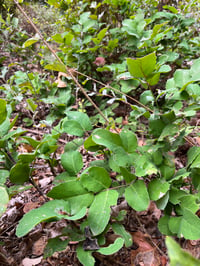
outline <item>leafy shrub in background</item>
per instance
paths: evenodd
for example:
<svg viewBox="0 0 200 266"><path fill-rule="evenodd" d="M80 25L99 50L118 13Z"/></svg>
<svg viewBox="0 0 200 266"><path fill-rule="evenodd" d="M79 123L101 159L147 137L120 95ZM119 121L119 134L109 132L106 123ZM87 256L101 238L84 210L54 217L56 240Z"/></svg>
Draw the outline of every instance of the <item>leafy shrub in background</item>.
<svg viewBox="0 0 200 266"><path fill-rule="evenodd" d="M162 12L157 12L155 2L145 13L137 9L139 4L125 0L96 2L87 1L71 2L47 1L61 12L60 27L64 30L50 37L52 43L56 45L57 53L66 65L101 82L98 86L91 78L80 75L78 78L84 88L99 106L106 118L110 119L108 125L95 111L92 118L84 112L90 104L84 99L83 110L78 111L73 109L75 91L79 93L77 87L69 76L62 75L67 87L59 88L37 73L16 72L9 80L10 84L1 87L8 100L1 99L0 112L0 158L3 163L0 171L2 200L1 205L1 213L5 211L9 196L5 183L8 174L12 183L21 185L28 181L34 184L32 173L36 159L40 157L50 164L51 169L59 163L64 171L55 177L54 186L47 196L52 199L42 206L27 213L19 222L16 232L18 238L26 235L39 223L45 221L56 221L63 218L68 220L69 226L63 229L61 235L49 240L45 252L45 257L51 256L55 251L63 250L70 241L78 241L77 255L82 265L94 265L95 261L92 255L94 251L106 255L115 253L125 244L126 248L132 245L131 235L126 231L123 225L127 204L137 212L146 210L151 200L164 212L158 224L160 232L165 235L182 237L193 240L200 239L199 228L200 221L196 213L199 208L199 147L191 147L187 153L188 163L180 169L176 170L174 152L185 143L189 134L195 129L188 123L199 109L199 79L200 59L193 60L192 67L185 67L185 62L198 57L198 37L194 30L196 21L180 13L173 6L166 6ZM24 130L12 130L17 117L11 123L9 119L17 100L22 100L26 95L30 96L26 100L33 114L40 100L54 108L46 122L59 118L59 123L52 128L52 132L39 142L24 135ZM110 131L119 130L112 119L112 106L108 108L109 100L105 97L111 92L112 102L125 101L130 105L131 111L126 124L118 133ZM75 140L66 144L65 150L57 162L53 156L58 146L57 142L60 136L65 133L75 136ZM61 64L51 60L41 52L41 63L48 71L66 72ZM86 151L94 152L94 159L86 169L79 149L83 144ZM34 147L32 153L20 154L16 153L16 146L23 141ZM106 247L106 234L110 229L120 236L113 243ZM25 41L23 47L29 47L38 40L32 38ZM138 146L138 137L142 134L146 138L143 146ZM117 211L120 199L124 200L125 208ZM135 96L140 101L138 106L133 98L129 103L129 96ZM173 242L167 241L168 248L175 247L182 254ZM101 154L104 159L96 160L95 154ZM98 119L101 129L92 123ZM103 64L98 65L97 58L101 58ZM111 172L117 173L114 177L109 176ZM103 94L106 99L104 103L102 99ZM102 89L102 82L106 83ZM68 238L63 241L63 236Z"/></svg>

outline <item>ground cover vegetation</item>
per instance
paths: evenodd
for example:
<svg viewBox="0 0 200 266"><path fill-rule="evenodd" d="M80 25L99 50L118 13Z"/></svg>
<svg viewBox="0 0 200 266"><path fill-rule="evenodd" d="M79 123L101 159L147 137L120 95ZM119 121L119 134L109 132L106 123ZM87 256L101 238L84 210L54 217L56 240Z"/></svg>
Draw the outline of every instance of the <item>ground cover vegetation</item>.
<svg viewBox="0 0 200 266"><path fill-rule="evenodd" d="M160 255L158 260L152 255L146 260L153 260L152 265L168 265L167 249L171 265L200 265L199 261L181 249L173 239L196 241L200 239L199 205L200 201L200 147L199 130L200 72L199 1L138 1L118 0L90 1L50 0L46 2L2 2L0 46L0 80L0 214L4 217L9 201L24 191L30 190L30 184L43 199L39 207L26 212L21 212L15 232L18 238L24 237L40 224L44 225L57 221L65 221L66 225L55 236L48 239L43 256L47 258L73 244L80 263L87 266L97 265L109 255L116 254L124 247L130 250L134 243L133 234L127 224L130 215L134 215L134 220L151 241L151 249L143 250L128 260L126 265L137 265L140 256L146 254L155 248ZM156 221L156 230L162 240L166 237L166 247L152 239L142 222L140 214L149 211L149 206L154 206L159 214ZM37 169L40 164L50 170L53 182L45 189L37 182Z"/></svg>

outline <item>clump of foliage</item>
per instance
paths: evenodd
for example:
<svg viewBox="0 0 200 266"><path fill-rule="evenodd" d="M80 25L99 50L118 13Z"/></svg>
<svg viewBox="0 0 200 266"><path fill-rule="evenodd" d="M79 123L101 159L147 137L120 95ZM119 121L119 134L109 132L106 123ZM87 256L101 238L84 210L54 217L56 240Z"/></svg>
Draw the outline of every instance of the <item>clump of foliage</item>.
<svg viewBox="0 0 200 266"><path fill-rule="evenodd" d="M165 235L182 237L193 240L200 239L199 227L200 221L196 213L199 208L199 194L200 148L192 144L187 154L187 163L177 169L175 161L175 153L187 140L190 133L198 135L197 126L192 126L189 122L199 109L200 89L200 80L199 37L196 31L196 20L192 17L188 17L173 6L163 6L163 11L158 11L156 1L144 12L132 1L57 1L49 0L48 4L59 10L61 18L59 22L63 31L48 37L56 48L56 53L64 63L77 74L76 83L64 65L41 52L39 56L41 65L47 70L61 72L60 76L66 84L60 88L54 83L37 73L17 72L0 88L8 100L0 99L0 115L1 203L1 213L5 212L9 197L9 192L5 184L7 177L13 184L22 185L28 182L34 185L33 174L35 162L39 157L50 163L51 169L59 164L64 171L55 177L54 186L46 196L52 199L37 209L32 210L23 216L17 227L16 233L19 238L26 235L38 224L45 221L56 221L63 218L69 221L69 227L65 228L60 236L49 240L45 252L45 257L51 256L54 252L64 249L70 241L78 241L77 250L77 257L83 265L94 265L95 261L92 255L94 251L106 255L116 253L124 244L127 248L132 245L131 235L124 229L123 222L126 215L126 208L116 211L120 198L133 209L139 212L147 209L151 200L164 213L158 224L160 232ZM18 117L16 116L11 123L10 118L16 107L16 102L26 99L27 105L32 114L32 120L35 124L34 114L40 102L48 104L52 107L43 123L52 124L58 118L57 126L52 126L52 131L40 141L27 137L23 129L12 129ZM55 160L54 155L58 146L58 140L65 132L76 138L67 144L60 160ZM120 102L129 105L130 113L124 126L122 126L123 117L113 119L113 110ZM90 118L86 113L93 104L82 96L78 84L80 84L98 106L101 112L94 110ZM94 153L94 159L86 169L80 149L81 145L86 151ZM23 140L34 148L31 153L21 154L17 153L17 147ZM119 236L113 243L105 247L106 234L110 229ZM23 36L19 36L24 48L28 49L39 40L35 37L24 40ZM73 107L77 93L83 99L77 110ZM169 250L174 246L182 256L181 251L169 239L167 243ZM138 145L138 139L141 135L146 138L143 146ZM95 155L100 153L103 159L97 161ZM63 241L63 236L68 238ZM189 256L188 260L194 259Z"/></svg>

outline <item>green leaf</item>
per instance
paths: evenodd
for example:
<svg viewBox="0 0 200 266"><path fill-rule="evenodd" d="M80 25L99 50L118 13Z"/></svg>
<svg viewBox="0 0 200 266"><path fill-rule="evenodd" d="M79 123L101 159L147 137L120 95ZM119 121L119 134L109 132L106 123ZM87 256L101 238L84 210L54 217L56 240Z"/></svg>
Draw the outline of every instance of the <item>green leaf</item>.
<svg viewBox="0 0 200 266"><path fill-rule="evenodd" d="M112 224L112 228L115 234L119 235L124 239L125 245L126 247L130 247L131 246L133 242L131 234L127 232L122 224L114 223Z"/></svg>
<svg viewBox="0 0 200 266"><path fill-rule="evenodd" d="M127 183L129 183L136 179L136 176L129 171L125 168L124 167L120 167L120 171L124 179Z"/></svg>
<svg viewBox="0 0 200 266"><path fill-rule="evenodd" d="M101 43L101 42L105 36L106 32L107 32L108 28L105 28L103 29L98 33L97 38L92 38L93 42L97 45Z"/></svg>
<svg viewBox="0 0 200 266"><path fill-rule="evenodd" d="M155 137L159 137L162 131L166 125L165 124L161 119L156 119L154 115L151 115L151 116L149 120L149 125L150 133L154 135Z"/></svg>
<svg viewBox="0 0 200 266"><path fill-rule="evenodd" d="M169 183L162 181L158 179L155 179L151 181L148 185L148 189L150 200L154 200L154 201L159 199L163 197L169 189L170 185Z"/></svg>
<svg viewBox="0 0 200 266"><path fill-rule="evenodd" d="M190 195L187 195L180 197L180 206L182 210L186 208L187 209L191 211L193 212L191 213L196 213L198 211L199 207L199 202L198 204L199 196L194 194L193 195L189 194Z"/></svg>
<svg viewBox="0 0 200 266"><path fill-rule="evenodd" d="M56 199L63 199L67 200L69 198L81 195L88 194L88 192L81 184L81 182L74 177L72 178L69 177L69 180L54 187L47 195L49 197Z"/></svg>
<svg viewBox="0 0 200 266"><path fill-rule="evenodd" d="M139 211L143 211L147 209L149 204L149 196L144 181L140 180L138 180L133 184L129 186L129 187L125 189L125 197L128 203L134 210Z"/></svg>
<svg viewBox="0 0 200 266"><path fill-rule="evenodd" d="M129 92L134 90L138 87L140 83L139 80L135 79L129 79L127 80L120 80L121 90L124 93L129 93ZM131 75L128 72L129 76ZM124 74L123 76L125 76Z"/></svg>
<svg viewBox="0 0 200 266"><path fill-rule="evenodd" d="M66 73L67 71L65 65L60 63L61 62L56 62L56 61L52 64L47 64L45 67L45 69L56 71Z"/></svg>
<svg viewBox="0 0 200 266"><path fill-rule="evenodd" d="M72 135L79 136L79 137L83 136L85 132L90 130L92 129L92 125L89 118L85 113L73 111L70 111L66 113L67 115L67 121L65 118L62 124L62 127L63 131Z"/></svg>
<svg viewBox="0 0 200 266"><path fill-rule="evenodd" d="M173 239L169 237L167 237L166 240L166 245L168 250L168 254L170 259L170 266L179 266L177 265L186 266L190 265L193 266L200 266L200 260L195 259L197 258L192 257L192 255L187 252L186 251L181 249L179 245Z"/></svg>
<svg viewBox="0 0 200 266"><path fill-rule="evenodd" d="M93 141L92 136L91 136L87 138L84 143L84 147L86 150L94 152L99 150L103 150L104 147L97 144Z"/></svg>
<svg viewBox="0 0 200 266"><path fill-rule="evenodd" d="M0 124L1 124L5 121L7 117L7 113L6 104L7 104L5 100L4 99L0 99Z"/></svg>
<svg viewBox="0 0 200 266"><path fill-rule="evenodd" d="M169 225L168 225L170 218L170 216L166 215L162 216L159 220L158 224L158 228L161 233L165 235L173 235L169 228Z"/></svg>
<svg viewBox="0 0 200 266"><path fill-rule="evenodd" d="M83 12L80 16L79 22L82 26L86 21L87 23L87 21L89 18L91 12Z"/></svg>
<svg viewBox="0 0 200 266"><path fill-rule="evenodd" d="M30 98L26 100L26 101L28 105L28 109L32 112L34 113L38 105L34 103L34 101Z"/></svg>
<svg viewBox="0 0 200 266"><path fill-rule="evenodd" d="M85 132L81 126L79 122L72 120L70 121L65 121L62 126L62 130L64 133L68 133L68 134L76 136L81 137L83 136Z"/></svg>
<svg viewBox="0 0 200 266"><path fill-rule="evenodd" d="M69 142L65 145L64 150L65 152L72 151L79 149L82 144L83 146L84 139L82 138L79 138L75 139Z"/></svg>
<svg viewBox="0 0 200 266"><path fill-rule="evenodd" d="M148 78L146 80L150 86L152 86L156 85L159 81L160 77L160 73L156 73L152 75Z"/></svg>
<svg viewBox="0 0 200 266"><path fill-rule="evenodd" d="M179 129L177 125L173 124L169 124L165 127L164 128L158 140L161 141L166 137L171 136L172 136L178 133Z"/></svg>
<svg viewBox="0 0 200 266"><path fill-rule="evenodd" d="M168 23L167 21L165 22L160 24L156 24L153 28L153 33L152 31L151 38L149 39L153 40L160 31L161 33L161 28Z"/></svg>
<svg viewBox="0 0 200 266"><path fill-rule="evenodd" d="M130 142L128 144L130 147L128 147L126 143L123 143L121 138L119 134L116 134L104 129L98 129L93 132L92 139L96 144L102 145L106 147L113 152L111 158L110 156L109 163L111 168L115 165L121 166L124 167L128 165L132 162L131 158L125 150L123 146L123 144L125 145L127 149L131 149L135 148L136 143L135 140L134 135L127 133L122 134L123 141L125 142L125 140L130 139L127 141L133 140L133 141L130 146ZM115 166L113 169L116 168Z"/></svg>
<svg viewBox="0 0 200 266"><path fill-rule="evenodd" d="M151 91L149 90L145 91L140 95L140 102L145 105L148 103L153 103L154 101L154 97Z"/></svg>
<svg viewBox="0 0 200 266"><path fill-rule="evenodd" d="M70 45L72 40L73 40L74 36L74 35L69 32L65 32L61 34L59 33L55 34L53 37L52 35L52 39L58 43L64 44L66 45Z"/></svg>
<svg viewBox="0 0 200 266"><path fill-rule="evenodd" d="M130 131L126 130L124 130L120 133L120 137L122 141L122 144L126 152L131 153L135 151L137 147L138 143L137 145L137 138L135 134Z"/></svg>
<svg viewBox="0 0 200 266"><path fill-rule="evenodd" d="M175 170L175 165L174 167L168 166L163 164L163 165L160 166L160 168L161 176L167 180L169 180L174 176Z"/></svg>
<svg viewBox="0 0 200 266"><path fill-rule="evenodd" d="M134 59L128 58L127 61L128 69L130 73L133 77L140 78L145 78L147 79L153 72L156 66L156 57L155 53L152 53L142 58Z"/></svg>
<svg viewBox="0 0 200 266"><path fill-rule="evenodd" d="M0 186L0 216L6 211L7 205L9 201L9 197L6 189L4 186Z"/></svg>
<svg viewBox="0 0 200 266"><path fill-rule="evenodd" d="M24 154L20 154L18 157L18 158L20 161L21 162L27 164L25 163L29 163L34 162L32 161L36 158L37 154L35 153L22 153Z"/></svg>
<svg viewBox="0 0 200 266"><path fill-rule="evenodd" d="M88 131L92 129L92 125L90 120L87 114L82 112L72 111L68 111L67 113L66 111L67 117L68 115L69 120L74 120L78 122L79 122L79 123L84 131Z"/></svg>
<svg viewBox="0 0 200 266"><path fill-rule="evenodd" d="M117 191L113 190L108 190L103 192L102 192L95 196L95 198L89 210L88 217L88 223L93 234L94 235L98 235L103 232L108 223L109 222L111 209L110 208L111 206L116 205L118 197L118 195Z"/></svg>
<svg viewBox="0 0 200 266"><path fill-rule="evenodd" d="M89 192L85 189L84 189L80 182L77 178L68 176L63 179L66 180L66 181L54 187L47 195L55 199L64 199L69 202L71 216L72 215L78 212L84 207L89 207L92 202L95 196L91 193L87 193Z"/></svg>
<svg viewBox="0 0 200 266"><path fill-rule="evenodd" d="M171 67L168 65L162 65L159 69L159 73L166 73L170 71L171 71Z"/></svg>
<svg viewBox="0 0 200 266"><path fill-rule="evenodd" d="M122 141L119 135L115 133L113 133L107 130L103 129L96 129L92 135L92 140L97 144L102 145L106 147L112 151L117 147L123 147Z"/></svg>
<svg viewBox="0 0 200 266"><path fill-rule="evenodd" d="M172 187L169 192L169 200L171 203L175 205L180 203L180 198L187 195L186 191L178 189L179 188Z"/></svg>
<svg viewBox="0 0 200 266"><path fill-rule="evenodd" d="M62 165L67 172L72 175L76 174L80 171L83 166L83 162L81 153L78 151L71 151L63 153L61 157L61 161Z"/></svg>
<svg viewBox="0 0 200 266"><path fill-rule="evenodd" d="M103 255L111 255L117 252L122 248L124 243L124 239L120 238L117 238L113 244L111 244L107 247L103 247L96 251L99 253Z"/></svg>
<svg viewBox="0 0 200 266"><path fill-rule="evenodd" d="M157 151L153 152L152 156L154 164L157 166L161 165L163 161L163 159L162 152L159 150L155 150Z"/></svg>
<svg viewBox="0 0 200 266"><path fill-rule="evenodd" d="M84 194L70 197L71 198L67 198L67 200L69 203L70 207L70 211L71 215L73 215L78 212L84 207L89 207L93 201L94 199L94 195L91 193L86 193L88 194Z"/></svg>
<svg viewBox="0 0 200 266"><path fill-rule="evenodd" d="M168 203L169 199L169 192L167 192L163 197L156 201L156 203L157 207L161 210L164 210L166 207Z"/></svg>
<svg viewBox="0 0 200 266"><path fill-rule="evenodd" d="M183 208L183 216L179 217L171 217L169 221L169 228L172 232L177 234L179 238L180 237L184 237L185 239L196 240L200 239L200 233L199 229L200 225L200 220L198 216L197 216L189 210L185 208L184 210Z"/></svg>
<svg viewBox="0 0 200 266"><path fill-rule="evenodd" d="M194 160L190 167L191 168L200 168L200 153Z"/></svg>
<svg viewBox="0 0 200 266"><path fill-rule="evenodd" d="M16 231L16 236L21 237L25 235L29 232L38 224L42 222L47 221L50 219L56 220L64 218L65 219L72 220L76 220L80 219L84 217L86 213L86 208L83 208L80 212L73 216L69 216L64 213L69 213L69 203L63 200L53 200L46 203L40 207L36 209L34 209L25 214L18 224Z"/></svg>
<svg viewBox="0 0 200 266"><path fill-rule="evenodd" d="M24 42L22 46L24 48L26 48L39 41L39 38L30 38Z"/></svg>
<svg viewBox="0 0 200 266"><path fill-rule="evenodd" d="M26 136L22 136L23 140L24 139L34 148L38 147L41 142L40 141L36 141L36 140L30 137Z"/></svg>
<svg viewBox="0 0 200 266"><path fill-rule="evenodd" d="M54 237L56 238L49 239L47 244L44 250L44 259L45 259L51 256L56 252L62 251L65 250L69 242L69 239L63 240L62 240L58 237Z"/></svg>
<svg viewBox="0 0 200 266"><path fill-rule="evenodd" d="M85 266L93 266L95 265L95 261L92 255L92 251L85 251L81 245L79 245L76 250L77 254L77 256L80 262Z"/></svg>
<svg viewBox="0 0 200 266"><path fill-rule="evenodd" d="M191 147L188 152L187 155L188 159L187 161L187 165L190 166L200 154L200 147Z"/></svg>
<svg viewBox="0 0 200 266"><path fill-rule="evenodd" d="M26 163L22 163L20 162L16 164L11 168L10 173L10 180L12 183L19 184L23 184L28 181L29 181L30 172L30 168L28 164Z"/></svg>
<svg viewBox="0 0 200 266"><path fill-rule="evenodd" d="M110 187L112 181L108 173L104 168L100 167L90 167L88 170L88 174L85 174L85 173L81 175L81 179L80 180L84 188L85 188L89 191L95 192L96 193L102 190Z"/></svg>
<svg viewBox="0 0 200 266"><path fill-rule="evenodd" d="M6 181L6 180L9 176L9 171L8 170L0 169L0 185L3 185Z"/></svg>

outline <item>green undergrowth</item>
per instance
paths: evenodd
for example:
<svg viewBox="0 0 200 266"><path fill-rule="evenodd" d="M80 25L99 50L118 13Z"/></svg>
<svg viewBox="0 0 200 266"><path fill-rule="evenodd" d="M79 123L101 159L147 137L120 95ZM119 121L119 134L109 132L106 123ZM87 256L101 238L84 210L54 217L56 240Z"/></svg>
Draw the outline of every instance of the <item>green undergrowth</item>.
<svg viewBox="0 0 200 266"><path fill-rule="evenodd" d="M18 30L19 20L9 13L6 18L0 18L1 30L0 44L3 48L5 41L10 45L5 47L6 52L1 59L0 140L0 212L3 214L11 197L34 184L34 169L38 159L48 163L54 176L54 187L45 195L48 200L44 205L25 214L17 226L16 235L21 238L26 235L39 223L66 219L69 224L60 235L49 240L44 253L45 258L57 251L64 250L70 241L77 241L77 257L83 265L94 265L96 259L91 255L94 251L104 255L114 254L124 246L129 247L133 244L131 236L125 229L123 222L127 214L126 208L119 211L114 211L122 199L135 211L140 212L148 209L150 201L154 201L163 214L157 225L161 233L167 236L196 240L200 238L198 212L200 200L200 147L191 140L199 137L199 126L190 122L199 110L200 92L200 71L198 21L192 1L180 2L178 6L173 5L163 6L162 11L158 10L157 1L138 2L122 0L110 1L60 1L48 0L48 7L57 11L53 14L59 14L56 27L49 31L43 28L45 38L51 43L57 55L63 62L57 61L48 50L37 33L29 36L27 32ZM172 265L182 262L185 254L170 237L166 239ZM29 126L51 128L50 132L39 141L25 134ZM63 154L57 160L55 154L60 145L59 139L65 134L73 135L74 139L65 145ZM186 162L181 165L176 163L176 152L189 142L190 146L184 155ZM43 70L39 71L30 71L27 66L30 62L30 58L34 58ZM106 245L106 232L113 232L119 236L111 245ZM25 60L6 65L9 56L14 53ZM20 153L18 147L24 143L32 147L30 153ZM118 106L128 106L128 111L120 115L115 115ZM92 159L87 168L84 163L83 149ZM188 255L188 265L200 265L195 259ZM41 119L38 115L42 107L48 108L48 112ZM28 115L17 109L20 103L24 105ZM65 65L72 70L76 80L67 73ZM21 118L24 126L15 126ZM55 168L62 168L62 173L56 174ZM8 180L13 184L13 188L6 186ZM36 25L41 26L38 16ZM82 90L90 96L85 98ZM11 72L16 65L20 67ZM53 33L59 27L59 32ZM144 138L143 145L139 143Z"/></svg>

